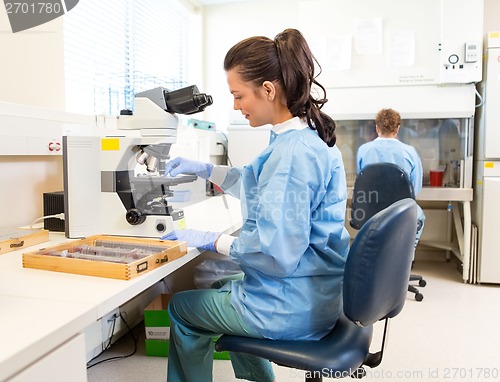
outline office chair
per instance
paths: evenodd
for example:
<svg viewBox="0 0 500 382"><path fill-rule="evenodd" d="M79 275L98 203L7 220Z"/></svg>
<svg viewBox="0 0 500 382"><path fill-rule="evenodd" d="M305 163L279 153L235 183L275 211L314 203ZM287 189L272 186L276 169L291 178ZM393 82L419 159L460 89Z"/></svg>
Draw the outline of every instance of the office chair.
<svg viewBox="0 0 500 382"><path fill-rule="evenodd" d="M417 210L415 200L405 199L397 202L376 214L364 224L352 244L347 258L343 282L343 313L330 333L320 340L270 340L227 335L221 336L215 346L217 351L241 352L263 358L286 367L304 370L306 382L321 382L323 377L332 377L336 378L353 376L359 378L365 377L366 371L363 366L376 367L382 360L389 318L395 317L403 308L406 298L408 279L410 272L414 246L413 234L416 228ZM385 319L384 332L380 352L369 353L374 323Z"/></svg>
<svg viewBox="0 0 500 382"><path fill-rule="evenodd" d="M359 230L371 216L390 205L396 201L405 198L410 198L415 199L413 186L407 174L397 165L390 163L377 163L365 167L358 175L355 182L352 199L352 205L350 225L355 229ZM408 284L408 291L412 293L417 301L422 301L424 296L420 292L414 285ZM425 287L426 282L421 275L411 274L409 281L418 281L419 287Z"/></svg>

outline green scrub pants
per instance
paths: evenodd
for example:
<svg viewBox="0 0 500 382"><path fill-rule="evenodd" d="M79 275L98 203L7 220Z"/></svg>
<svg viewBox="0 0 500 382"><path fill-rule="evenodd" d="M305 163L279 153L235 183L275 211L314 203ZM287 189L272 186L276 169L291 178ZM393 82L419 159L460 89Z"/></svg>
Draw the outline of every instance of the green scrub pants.
<svg viewBox="0 0 500 382"><path fill-rule="evenodd" d="M222 334L230 334L249 337L263 338L246 324L230 303L231 292L211 289L201 289L175 293L169 304L169 313L171 322L167 377L167 382L199 382L212 381L214 343L213 338L218 337ZM264 359L240 353L229 353L236 378L260 382L272 382L275 378L271 363Z"/></svg>

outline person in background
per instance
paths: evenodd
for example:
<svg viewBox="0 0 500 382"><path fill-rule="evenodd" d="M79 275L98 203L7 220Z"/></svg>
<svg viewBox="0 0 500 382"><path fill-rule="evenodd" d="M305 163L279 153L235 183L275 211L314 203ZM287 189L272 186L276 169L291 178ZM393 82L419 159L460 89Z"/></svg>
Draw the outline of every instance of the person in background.
<svg viewBox="0 0 500 382"><path fill-rule="evenodd" d="M375 118L375 124L378 137L371 141L360 146L357 152L357 156L356 165L358 174L366 166L371 164L383 162L395 164L405 171L412 183L415 195L416 197L422 189L423 171L421 160L417 152L413 147L398 140L398 136L401 120L400 114L396 111L392 109L382 109L377 114ZM418 220L415 247L416 247L420 239L424 226L425 216L421 207L417 205L418 209Z"/></svg>
<svg viewBox="0 0 500 382"><path fill-rule="evenodd" d="M315 60L303 35L297 29L287 29L273 39L257 36L240 41L227 52L224 63L229 89L234 98L234 109L241 111L252 127L272 124L271 140L268 147L250 163L241 169L176 158L166 164L166 174L172 176L184 173L194 173L215 183L225 192L240 199L243 221L239 237L219 233L190 230L175 231L162 238L186 241L190 245L227 255L240 266L243 272L242 278L230 281L219 289L193 290L176 293L169 304L171 326L167 376L169 382L180 381L202 382L212 380L213 338L225 334L271 339L312 340L323 338L333 328L342 310L342 281L350 237L344 226L347 194L344 168L340 152L336 146L335 122L319 109L327 102L325 89L315 79ZM275 378L270 361L243 354L230 354L236 378L265 382L272 382ZM312 86L323 92L323 98L317 99L311 94Z"/></svg>

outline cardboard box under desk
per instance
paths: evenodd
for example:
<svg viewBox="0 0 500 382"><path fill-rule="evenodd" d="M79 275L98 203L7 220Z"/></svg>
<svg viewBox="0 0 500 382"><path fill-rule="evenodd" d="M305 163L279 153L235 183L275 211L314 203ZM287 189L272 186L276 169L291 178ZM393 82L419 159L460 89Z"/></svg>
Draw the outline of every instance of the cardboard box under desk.
<svg viewBox="0 0 500 382"><path fill-rule="evenodd" d="M102 277L127 280L133 278L181 257L187 253L187 244L183 242L143 238L97 235L23 254L23 267L44 270Z"/></svg>
<svg viewBox="0 0 500 382"><path fill-rule="evenodd" d="M170 320L168 312L168 304L173 294L162 294L150 303L144 310L145 340L145 353L149 356L153 356L168 357L169 351L170 325ZM214 359L225 360L230 360L229 352L214 352Z"/></svg>

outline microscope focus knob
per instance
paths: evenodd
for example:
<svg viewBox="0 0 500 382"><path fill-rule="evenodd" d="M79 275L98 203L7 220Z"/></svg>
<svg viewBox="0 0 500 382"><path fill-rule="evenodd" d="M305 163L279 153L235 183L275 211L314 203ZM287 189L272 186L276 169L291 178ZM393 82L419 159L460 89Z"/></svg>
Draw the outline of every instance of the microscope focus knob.
<svg viewBox="0 0 500 382"><path fill-rule="evenodd" d="M137 225L141 224L145 221L146 217L146 216L142 214L142 212L137 209L131 209L126 212L126 219L129 224L133 225Z"/></svg>

